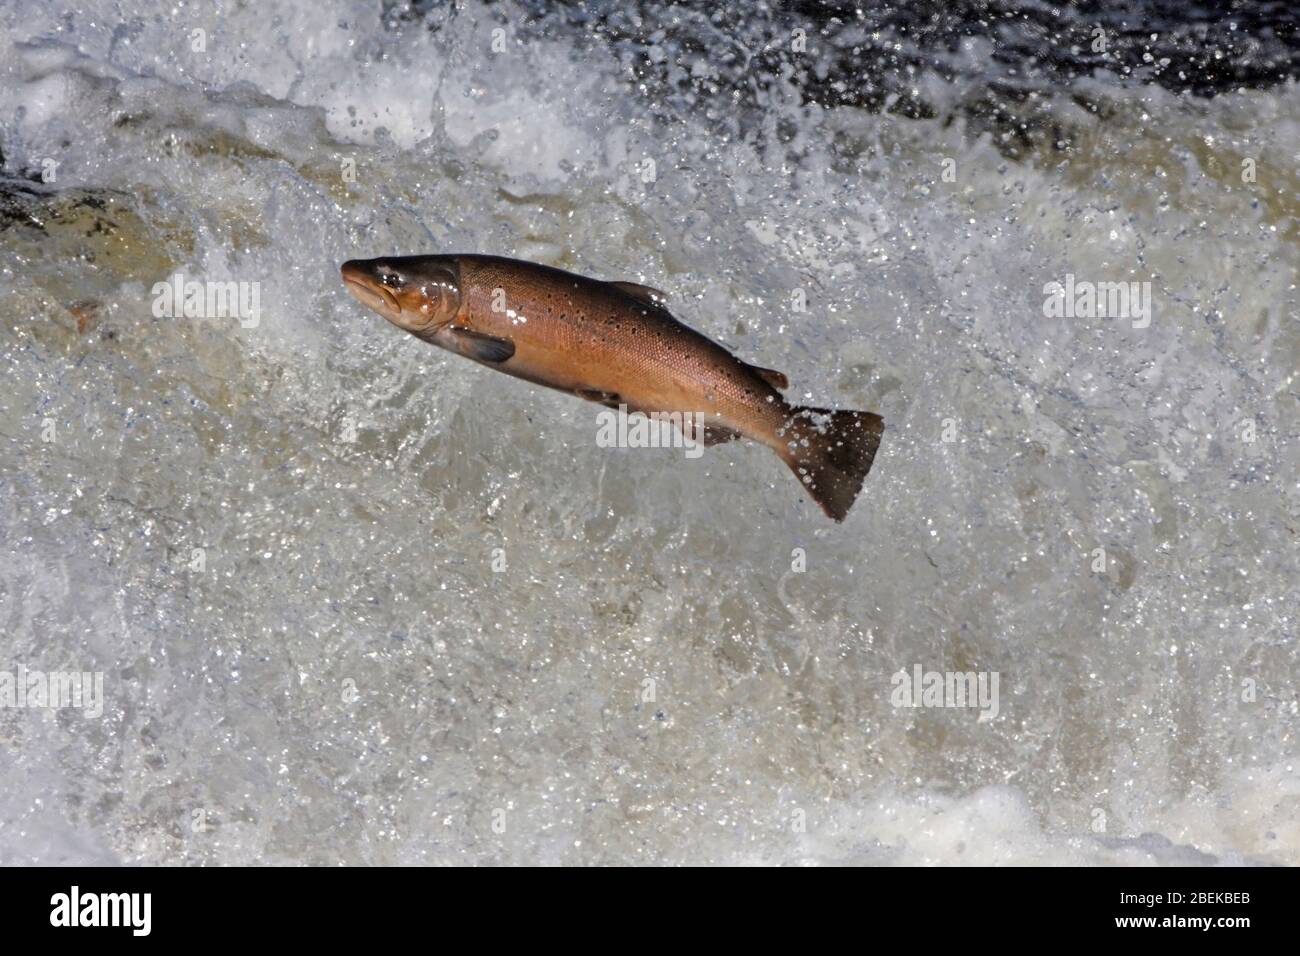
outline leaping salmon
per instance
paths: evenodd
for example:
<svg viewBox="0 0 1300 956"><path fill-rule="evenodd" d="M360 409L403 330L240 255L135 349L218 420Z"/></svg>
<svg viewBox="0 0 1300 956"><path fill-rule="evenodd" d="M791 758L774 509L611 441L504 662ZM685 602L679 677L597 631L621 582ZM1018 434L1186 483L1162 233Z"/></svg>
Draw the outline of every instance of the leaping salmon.
<svg viewBox="0 0 1300 956"><path fill-rule="evenodd" d="M665 306L666 295L636 283L600 281L538 264L490 256L457 254L352 260L342 264L341 277L356 300L416 337L513 376L611 407L651 414L703 415L706 445L744 436L774 449L830 518L843 522L877 453L884 421L872 412L813 408L788 404L780 393L789 386L783 373L746 364L721 346L677 321Z"/></svg>

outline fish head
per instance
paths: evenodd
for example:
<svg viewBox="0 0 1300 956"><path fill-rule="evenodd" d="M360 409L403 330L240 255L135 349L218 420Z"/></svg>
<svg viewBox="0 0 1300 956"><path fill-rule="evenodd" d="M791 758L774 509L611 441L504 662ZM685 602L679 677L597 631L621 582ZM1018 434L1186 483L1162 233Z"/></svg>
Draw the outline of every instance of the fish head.
<svg viewBox="0 0 1300 956"><path fill-rule="evenodd" d="M418 336L431 335L452 322L459 311L461 303L459 269L453 256L409 256L346 261L340 268L341 276L349 293L360 302L398 327Z"/></svg>

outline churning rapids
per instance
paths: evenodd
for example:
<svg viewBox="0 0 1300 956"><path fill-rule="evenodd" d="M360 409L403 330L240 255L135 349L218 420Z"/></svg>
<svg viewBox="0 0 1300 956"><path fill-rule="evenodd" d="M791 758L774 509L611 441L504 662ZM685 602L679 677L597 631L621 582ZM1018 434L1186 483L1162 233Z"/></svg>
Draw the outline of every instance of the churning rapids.
<svg viewBox="0 0 1300 956"><path fill-rule="evenodd" d="M1300 579L1300 324L1297 320L1300 101L1279 29L1227 17L1182 33L1099 22L1115 53L1091 52L1092 23L1079 21L1067 66L1037 82L1016 64L1059 38L1025 28L1009 61L1004 34L955 31L941 53L913 44L914 24L828 22L760 37L655 3L613 22L505 4L208 3L2 0L0 36L0 863L1300 863L1297 583ZM888 428L862 495L842 527L826 520L769 451L734 442L690 460L677 451L598 448L594 406L491 373L403 336L349 299L337 276L343 259L438 251L502 254L665 289L677 317L755 363L787 373L799 403L880 411ZM177 276L249 290L244 317L188 318L154 291ZM58 676L76 673L103 691L95 706L51 705ZM954 701L952 674L971 675L976 700ZM1217 62L1253 67L1203 84Z"/></svg>

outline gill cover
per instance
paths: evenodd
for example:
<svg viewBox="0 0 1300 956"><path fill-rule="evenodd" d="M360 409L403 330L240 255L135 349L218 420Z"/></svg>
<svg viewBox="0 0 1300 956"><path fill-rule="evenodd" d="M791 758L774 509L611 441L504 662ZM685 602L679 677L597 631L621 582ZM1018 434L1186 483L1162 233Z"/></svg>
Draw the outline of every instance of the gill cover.
<svg viewBox="0 0 1300 956"><path fill-rule="evenodd" d="M404 302L402 296L397 296L405 314L409 300L411 309L423 320L417 329L422 331L431 327L436 329L451 323L460 310L461 298L458 278L452 270L441 266L434 266L410 277L413 289Z"/></svg>

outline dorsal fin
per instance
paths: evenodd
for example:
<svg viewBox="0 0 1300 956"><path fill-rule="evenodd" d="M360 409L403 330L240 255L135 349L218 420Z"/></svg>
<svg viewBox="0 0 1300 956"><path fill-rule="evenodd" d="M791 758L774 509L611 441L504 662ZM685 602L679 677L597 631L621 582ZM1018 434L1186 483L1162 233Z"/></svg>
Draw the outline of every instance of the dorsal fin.
<svg viewBox="0 0 1300 956"><path fill-rule="evenodd" d="M623 281L615 281L609 283L635 299L657 307L662 307L666 302L668 298L667 294L655 288L636 283Z"/></svg>
<svg viewBox="0 0 1300 956"><path fill-rule="evenodd" d="M789 385L787 377L782 373L776 370L763 368L751 365L750 369L758 375L771 386L776 389L782 391L786 390Z"/></svg>

